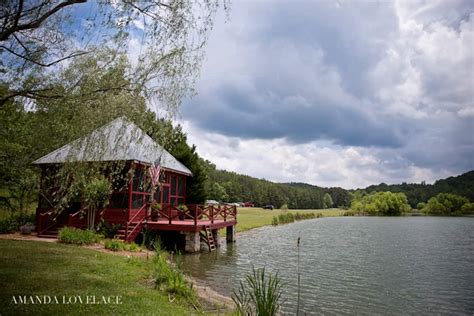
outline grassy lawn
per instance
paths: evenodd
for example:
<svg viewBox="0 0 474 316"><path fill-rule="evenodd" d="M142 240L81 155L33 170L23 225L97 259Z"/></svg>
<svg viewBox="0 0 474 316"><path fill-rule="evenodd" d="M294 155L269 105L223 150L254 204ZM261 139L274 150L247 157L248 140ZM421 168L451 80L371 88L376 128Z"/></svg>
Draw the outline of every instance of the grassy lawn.
<svg viewBox="0 0 474 316"><path fill-rule="evenodd" d="M302 210L265 210L261 208L238 208L237 219L238 219L237 230L239 232L241 232L262 226L271 225L273 216L277 216L285 212L289 212L294 213L298 212L303 213L310 212L317 213L321 213L325 216L342 216L345 211L344 210L335 208L331 209Z"/></svg>
<svg viewBox="0 0 474 316"><path fill-rule="evenodd" d="M95 251L74 246L52 243L29 241L0 240L0 315L22 315L26 314L43 315L82 315L87 314L110 315L188 315L193 312L187 303L176 300L171 304L166 294L154 289L151 281L152 269L151 258L148 262L142 258L129 258ZM36 305L28 304L14 305L12 295L33 295L66 296L96 296L97 301L104 296L120 296L123 303L119 305L105 304L96 305L76 304L70 305L62 304Z"/></svg>

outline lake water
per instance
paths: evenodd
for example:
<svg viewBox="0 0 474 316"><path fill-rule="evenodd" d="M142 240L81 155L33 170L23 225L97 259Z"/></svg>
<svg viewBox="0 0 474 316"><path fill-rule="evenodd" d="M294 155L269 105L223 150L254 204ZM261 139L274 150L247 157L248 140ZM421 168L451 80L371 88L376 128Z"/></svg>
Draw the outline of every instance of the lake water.
<svg viewBox="0 0 474 316"><path fill-rule="evenodd" d="M300 310L308 314L341 315L396 315L405 314L418 315L449 314L474 315L474 218L418 217L340 217L310 220L274 227L267 227L240 234L235 245L224 245L218 252L184 256L184 269L201 283L205 284L229 296L242 278L254 267L259 268L265 266L267 270L279 273L285 284L284 291L285 302L282 309L285 314L295 314L297 298L297 238L301 236L300 257L301 285L300 290Z"/></svg>

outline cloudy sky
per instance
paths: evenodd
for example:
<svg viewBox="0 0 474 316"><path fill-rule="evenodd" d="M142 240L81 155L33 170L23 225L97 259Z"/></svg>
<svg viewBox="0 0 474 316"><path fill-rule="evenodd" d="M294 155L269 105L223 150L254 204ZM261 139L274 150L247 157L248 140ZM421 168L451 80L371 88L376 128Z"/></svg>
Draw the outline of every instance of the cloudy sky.
<svg viewBox="0 0 474 316"><path fill-rule="evenodd" d="M305 182L317 185L353 188L379 183L428 182L474 169L474 1L414 1L400 2L378 1L249 1L232 1L229 21L220 16L211 35L195 98L185 101L180 111L181 120L190 141L196 145L200 155L216 164L218 168L280 182Z"/></svg>

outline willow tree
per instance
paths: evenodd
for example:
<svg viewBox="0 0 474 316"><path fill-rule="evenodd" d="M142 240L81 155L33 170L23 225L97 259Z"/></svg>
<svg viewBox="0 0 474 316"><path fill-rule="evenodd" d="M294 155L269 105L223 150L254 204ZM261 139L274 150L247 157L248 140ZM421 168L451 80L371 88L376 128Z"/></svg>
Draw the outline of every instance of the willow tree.
<svg viewBox="0 0 474 316"><path fill-rule="evenodd" d="M181 0L159 1L128 1L47 0L43 1L23 0L3 0L0 5L0 80L0 85L8 88L0 94L0 104L4 104L7 100L20 96L31 100L52 99L70 99L75 88L84 78L80 73L75 82L61 92L53 89L61 79L61 70L73 60L84 55L94 55L99 48L109 50L108 59L99 66L106 69L124 54L132 56L132 67L127 74L127 81L121 83L111 82L93 92L140 90L147 101L167 110L176 108L184 97L190 94L203 56L203 49L213 25L214 16L219 7L226 7L226 3L220 0L192 1Z"/></svg>
<svg viewBox="0 0 474 316"><path fill-rule="evenodd" d="M159 1L116 1L56 0L35 1L31 0L3 0L0 7L0 107L10 106L9 110L0 112L6 118L13 113L20 113L26 120L24 125L16 125L15 133L29 137L17 137L13 145L7 137L3 149L11 145L9 152L25 158L12 176L2 177L2 186L17 186L20 178L33 178L25 173L33 159L88 133L98 127L119 116L125 115L166 147L177 142L171 137L166 124L161 124L155 113L172 117L183 98L193 93L193 85L198 74L209 32L212 28L215 14L220 7L226 7L225 0L185 1L181 0ZM72 161L63 165L53 178L55 187L59 187L52 202L59 212L70 204L82 190L71 180L80 178L78 163ZM87 165L88 174L99 174L102 168L117 170L116 175L124 168L120 165L106 166ZM7 160L16 158L0 154L0 165L8 166ZM20 148L28 148L29 156ZM147 109L154 106L154 113ZM24 111L33 108L34 112ZM114 179L107 178L112 184Z"/></svg>
<svg viewBox="0 0 474 316"><path fill-rule="evenodd" d="M106 68L99 67L107 58L108 50L104 49L97 52L95 56L80 56L70 63L61 74L61 82L52 87L52 91L65 91L74 81L77 76L82 76L82 80L70 93L73 97L66 99L46 99L36 100L35 111L27 113L29 118L24 120L23 130L34 135L34 141L29 138L19 137L23 147L29 148L28 155L24 160L30 162L68 143L89 134L100 127L119 117L123 117L133 122L178 159L192 170L195 176L188 187L194 191L189 196L202 202L205 198L203 190L205 177L200 167L199 160L194 148L189 147L186 143L186 137L180 127L174 127L170 121L159 117L146 106L146 100L139 89L129 90L94 92L111 82L126 85L128 80L126 75L132 67L126 55L119 56L115 63ZM74 149L68 162L51 170L51 174L44 181L41 188L58 188L47 197L51 205L59 214L77 202L82 202L84 214L92 224L100 215L100 209L105 206L99 202L98 207L90 207L86 205L95 200L85 197L90 195L86 185L95 183L98 176L106 174L103 180L109 182L114 190L120 190L134 174L123 169L128 166L122 161L103 161L99 163L89 163L76 160ZM100 160L102 142L85 140L79 143L78 152L88 147ZM4 110L10 109L7 103L0 111L0 119ZM126 145L116 143L116 150L121 150L120 146ZM32 167L27 164L24 170Z"/></svg>

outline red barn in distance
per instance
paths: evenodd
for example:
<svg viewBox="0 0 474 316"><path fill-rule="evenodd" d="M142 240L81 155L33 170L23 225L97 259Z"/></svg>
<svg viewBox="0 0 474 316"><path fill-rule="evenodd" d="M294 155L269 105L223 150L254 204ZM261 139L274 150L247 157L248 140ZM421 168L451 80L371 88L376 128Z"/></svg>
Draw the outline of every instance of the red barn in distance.
<svg viewBox="0 0 474 316"><path fill-rule="evenodd" d="M235 226L237 222L237 211L235 206L227 205L199 205L186 203L186 181L193 173L137 126L123 118L118 118L81 139L72 142L32 162L42 168L42 177L39 204L36 210L38 237L56 237L58 231L61 227L68 226L83 228L87 227L86 218L80 202L73 203L58 215L50 202L53 189L46 183L47 176L59 169L61 164L79 162L120 162L124 165L122 177L126 181L120 190L113 191L109 198L109 204L102 212L102 219L109 224L121 225L116 237L132 242L144 228L165 232L175 231L174 238L183 238L186 252L196 252L200 250L201 239L205 240L212 251L217 246L219 229L227 227L227 240L231 242L235 241ZM148 169L155 164L160 166L160 182L151 200L152 193ZM162 206L158 211L158 216L152 218L150 210L150 200L158 203Z"/></svg>

